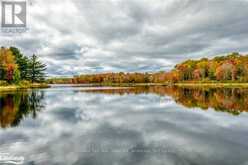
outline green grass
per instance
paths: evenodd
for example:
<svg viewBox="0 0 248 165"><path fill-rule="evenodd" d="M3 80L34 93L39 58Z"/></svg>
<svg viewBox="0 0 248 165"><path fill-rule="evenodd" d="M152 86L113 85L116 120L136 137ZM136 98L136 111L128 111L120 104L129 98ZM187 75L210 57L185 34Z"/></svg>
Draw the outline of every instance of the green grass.
<svg viewBox="0 0 248 165"><path fill-rule="evenodd" d="M181 82L173 84L176 86L183 87L231 87L248 88L248 83L232 82Z"/></svg>
<svg viewBox="0 0 248 165"><path fill-rule="evenodd" d="M22 89L26 89L39 88L49 88L49 85L48 84L40 83L32 83L34 84L28 83L30 84L24 84L14 85L0 86L0 91L13 91Z"/></svg>
<svg viewBox="0 0 248 165"><path fill-rule="evenodd" d="M169 86L188 87L198 87L217 88L230 88L234 87L241 88L248 88L248 83L234 82L191 82L193 81L189 82L185 81L186 82L170 83L99 83L93 83L88 85L97 87L101 86L118 87L130 87L149 86ZM0 91L13 91L21 89L44 88L48 88L50 87L48 84L44 83L32 83L25 81L24 81L16 85L0 85Z"/></svg>

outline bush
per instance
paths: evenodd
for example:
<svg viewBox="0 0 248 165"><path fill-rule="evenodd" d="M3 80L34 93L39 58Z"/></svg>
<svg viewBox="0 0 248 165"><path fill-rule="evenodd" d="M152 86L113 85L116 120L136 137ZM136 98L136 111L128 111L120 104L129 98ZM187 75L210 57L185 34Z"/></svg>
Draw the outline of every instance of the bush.
<svg viewBox="0 0 248 165"><path fill-rule="evenodd" d="M23 80L19 82L19 85L23 87L26 87L31 85L31 83L29 81Z"/></svg>
<svg viewBox="0 0 248 165"><path fill-rule="evenodd" d="M0 80L0 86L7 86L8 85L7 81Z"/></svg>
<svg viewBox="0 0 248 165"><path fill-rule="evenodd" d="M19 83L21 78L20 71L17 69L14 70L13 82L16 84L18 84Z"/></svg>

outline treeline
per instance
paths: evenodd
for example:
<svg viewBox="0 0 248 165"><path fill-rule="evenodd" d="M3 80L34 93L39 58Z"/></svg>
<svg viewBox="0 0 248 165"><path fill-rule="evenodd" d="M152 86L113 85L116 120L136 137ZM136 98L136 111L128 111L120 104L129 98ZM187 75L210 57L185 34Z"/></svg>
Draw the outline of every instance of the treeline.
<svg viewBox="0 0 248 165"><path fill-rule="evenodd" d="M43 82L45 79L45 75L46 65L40 62L37 57L36 55L32 55L29 59L28 57L23 55L18 48L12 47L8 48L2 47L0 49L0 85L4 85L5 83L9 84L11 83L18 84L20 81L25 80L32 82Z"/></svg>
<svg viewBox="0 0 248 165"><path fill-rule="evenodd" d="M171 74L171 73L162 72L156 73L150 74L152 73L127 73L121 72L119 73L112 73L92 74L87 74L83 75L75 76L72 78L56 78L50 79L49 78L48 83L55 84L78 84L97 83L102 83L106 84L117 83L161 83L169 81L174 81L174 79L169 79Z"/></svg>
<svg viewBox="0 0 248 165"><path fill-rule="evenodd" d="M199 60L188 60L176 65L173 70L167 72L163 71L156 73L122 73L124 72L116 73L90 74L75 76L72 78L60 78L50 79L48 83L70 83L74 84L85 83L103 83L107 84L112 83L165 83L188 82L248 82L248 55L242 55L238 53L232 53L228 55L216 57L212 59L203 58Z"/></svg>
<svg viewBox="0 0 248 165"><path fill-rule="evenodd" d="M187 81L191 80L198 81L208 81L212 80L221 81L230 81L247 82L248 80L248 55L244 56L238 53L233 53L226 56L214 57L216 58L211 59L203 58L199 60L188 60L180 64L176 65L174 71L177 72L179 81Z"/></svg>

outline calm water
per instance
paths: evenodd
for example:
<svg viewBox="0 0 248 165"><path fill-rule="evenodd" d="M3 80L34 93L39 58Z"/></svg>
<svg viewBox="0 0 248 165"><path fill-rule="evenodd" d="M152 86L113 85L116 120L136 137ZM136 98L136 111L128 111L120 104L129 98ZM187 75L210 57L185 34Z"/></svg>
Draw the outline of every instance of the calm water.
<svg viewBox="0 0 248 165"><path fill-rule="evenodd" d="M64 87L57 86L49 89L33 90L8 93L0 93L0 152L18 156L23 156L26 164L55 165L127 165L156 165L160 164L181 165L248 165L248 89L194 89L167 87L111 88Z"/></svg>

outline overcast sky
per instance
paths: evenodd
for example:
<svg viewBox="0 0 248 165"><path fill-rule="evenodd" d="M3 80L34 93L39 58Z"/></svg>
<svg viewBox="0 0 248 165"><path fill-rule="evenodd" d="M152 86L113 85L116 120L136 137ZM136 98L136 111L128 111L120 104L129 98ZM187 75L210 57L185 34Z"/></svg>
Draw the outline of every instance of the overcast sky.
<svg viewBox="0 0 248 165"><path fill-rule="evenodd" d="M237 51L245 53L248 52L248 0L62 0L30 0L27 7L28 31L20 35L7 35L0 32L0 46L18 46L27 56L36 53L48 66L48 71L49 75L73 75L81 73L117 72L122 71L141 72L167 70L171 69L176 63L189 58L195 59L203 57L212 57L215 55Z"/></svg>

